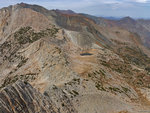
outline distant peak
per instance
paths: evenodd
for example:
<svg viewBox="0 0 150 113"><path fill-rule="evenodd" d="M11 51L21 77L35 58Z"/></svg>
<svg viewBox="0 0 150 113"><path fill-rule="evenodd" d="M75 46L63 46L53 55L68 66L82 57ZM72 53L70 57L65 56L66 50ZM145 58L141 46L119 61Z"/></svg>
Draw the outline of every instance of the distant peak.
<svg viewBox="0 0 150 113"><path fill-rule="evenodd" d="M122 20L134 20L134 19L128 16L121 19Z"/></svg>
<svg viewBox="0 0 150 113"><path fill-rule="evenodd" d="M129 17L125 17L121 19L120 18L120 22L127 23L132 23L133 24L134 23L135 25L136 22L137 21L132 18L128 16Z"/></svg>
<svg viewBox="0 0 150 113"><path fill-rule="evenodd" d="M23 7L29 6L29 4L21 2L21 3L16 4Z"/></svg>
<svg viewBox="0 0 150 113"><path fill-rule="evenodd" d="M64 14L77 14L73 11L68 9L69 10L61 10L57 9L54 11Z"/></svg>
<svg viewBox="0 0 150 113"><path fill-rule="evenodd" d="M22 2L20 3L18 4L20 5L26 5L26 3Z"/></svg>
<svg viewBox="0 0 150 113"><path fill-rule="evenodd" d="M29 4L21 2L21 3L16 4L24 8L26 8L39 7L43 7L38 5L33 4Z"/></svg>

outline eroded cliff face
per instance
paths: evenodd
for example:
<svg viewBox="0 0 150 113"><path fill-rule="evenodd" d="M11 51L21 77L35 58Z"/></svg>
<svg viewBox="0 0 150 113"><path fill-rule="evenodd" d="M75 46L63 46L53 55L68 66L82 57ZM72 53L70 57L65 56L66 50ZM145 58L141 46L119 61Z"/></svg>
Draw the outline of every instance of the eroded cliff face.
<svg viewBox="0 0 150 113"><path fill-rule="evenodd" d="M0 112L5 113L74 113L92 113L96 112L101 113L140 113L145 111L150 112L150 94L149 96L150 88L149 66L150 60L149 55L149 50L143 46L139 36L124 29L118 28L117 26L111 27L101 26L89 18L73 13L74 14L63 13L54 10L50 11L39 6L24 4L17 4L17 5L2 9L0 12L3 13L0 18L1 25L0 57Z"/></svg>

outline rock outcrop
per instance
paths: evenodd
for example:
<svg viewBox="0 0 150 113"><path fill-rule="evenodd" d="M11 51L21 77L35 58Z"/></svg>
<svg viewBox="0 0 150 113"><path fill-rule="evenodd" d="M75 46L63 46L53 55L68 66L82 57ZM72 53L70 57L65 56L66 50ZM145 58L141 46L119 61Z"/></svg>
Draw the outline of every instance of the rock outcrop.
<svg viewBox="0 0 150 113"><path fill-rule="evenodd" d="M46 93L42 94L35 89L29 84L27 82L19 81L14 84L3 89L2 90L0 94L0 112L3 113L77 113L73 106L71 105L70 101L67 97L67 96L62 93L64 92L58 93L60 94L56 93L57 96L56 97L52 96L50 96ZM54 103L53 101L51 98L55 98ZM55 106L59 103L59 107ZM59 102L55 103L58 100L56 99L60 100ZM65 96L59 96L62 95L62 94ZM54 90L53 95L55 92ZM63 105L60 105L61 104Z"/></svg>

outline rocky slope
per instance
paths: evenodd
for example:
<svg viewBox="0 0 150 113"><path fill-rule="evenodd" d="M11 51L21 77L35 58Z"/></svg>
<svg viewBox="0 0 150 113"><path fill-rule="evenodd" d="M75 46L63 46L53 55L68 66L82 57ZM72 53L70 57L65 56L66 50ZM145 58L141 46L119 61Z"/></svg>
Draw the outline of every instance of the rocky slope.
<svg viewBox="0 0 150 113"><path fill-rule="evenodd" d="M144 26L146 29L150 31L150 20L138 19L140 20L137 20L140 24Z"/></svg>
<svg viewBox="0 0 150 113"><path fill-rule="evenodd" d="M150 51L145 46L141 37L135 33L133 33L124 27L124 28L110 21L103 19L97 19L97 22L92 18L86 15L77 14L69 11L48 10L40 6L21 3L16 5L1 9L0 12L0 78L0 113L78 113L141 113L150 112L150 57Z"/></svg>
<svg viewBox="0 0 150 113"><path fill-rule="evenodd" d="M135 33L140 36L141 39L143 44L147 47L150 48L150 39L149 41L150 37L149 39L150 34L149 27L150 26L149 22L150 24L149 20L146 20L142 19L136 20L130 17L125 17L118 20L112 20L99 17L91 16L92 15L81 14L95 21L95 23L101 26L108 27L112 27L112 28L116 27L120 27L119 28L127 30L131 32Z"/></svg>

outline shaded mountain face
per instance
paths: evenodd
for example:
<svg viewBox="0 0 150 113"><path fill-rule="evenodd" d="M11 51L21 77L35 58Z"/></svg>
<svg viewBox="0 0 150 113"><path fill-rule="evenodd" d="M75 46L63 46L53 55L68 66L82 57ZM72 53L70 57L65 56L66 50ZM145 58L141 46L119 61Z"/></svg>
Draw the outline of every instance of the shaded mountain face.
<svg viewBox="0 0 150 113"><path fill-rule="evenodd" d="M150 94L149 96L150 88L150 51L146 47L144 41L148 40L143 33L147 32L148 25L144 27L144 22L140 22L127 17L118 21L113 21L84 14L77 14L70 11L48 10L40 6L23 3L1 9L0 12L0 113L81 113L92 113L96 112L101 113L133 113L150 112Z"/></svg>
<svg viewBox="0 0 150 113"><path fill-rule="evenodd" d="M121 19L117 20L106 18L105 20L105 18L97 17L89 15L83 14L85 16L88 18L89 18L95 21L95 23L101 26L108 27L118 27L129 31L130 32L135 33L140 36L141 39L144 46L150 48L150 37L149 24L149 20L137 20L133 19L130 17L125 17Z"/></svg>
<svg viewBox="0 0 150 113"><path fill-rule="evenodd" d="M142 39L143 43L146 47L149 47L150 43L150 31L146 28L145 27L145 26L138 21L135 20L129 17L128 17L121 19L118 23L117 21L117 25L122 27L132 32L134 32L138 34L138 36L139 34Z"/></svg>
<svg viewBox="0 0 150 113"><path fill-rule="evenodd" d="M150 31L150 20L138 19L140 20L137 20L140 24L144 26L146 29Z"/></svg>

